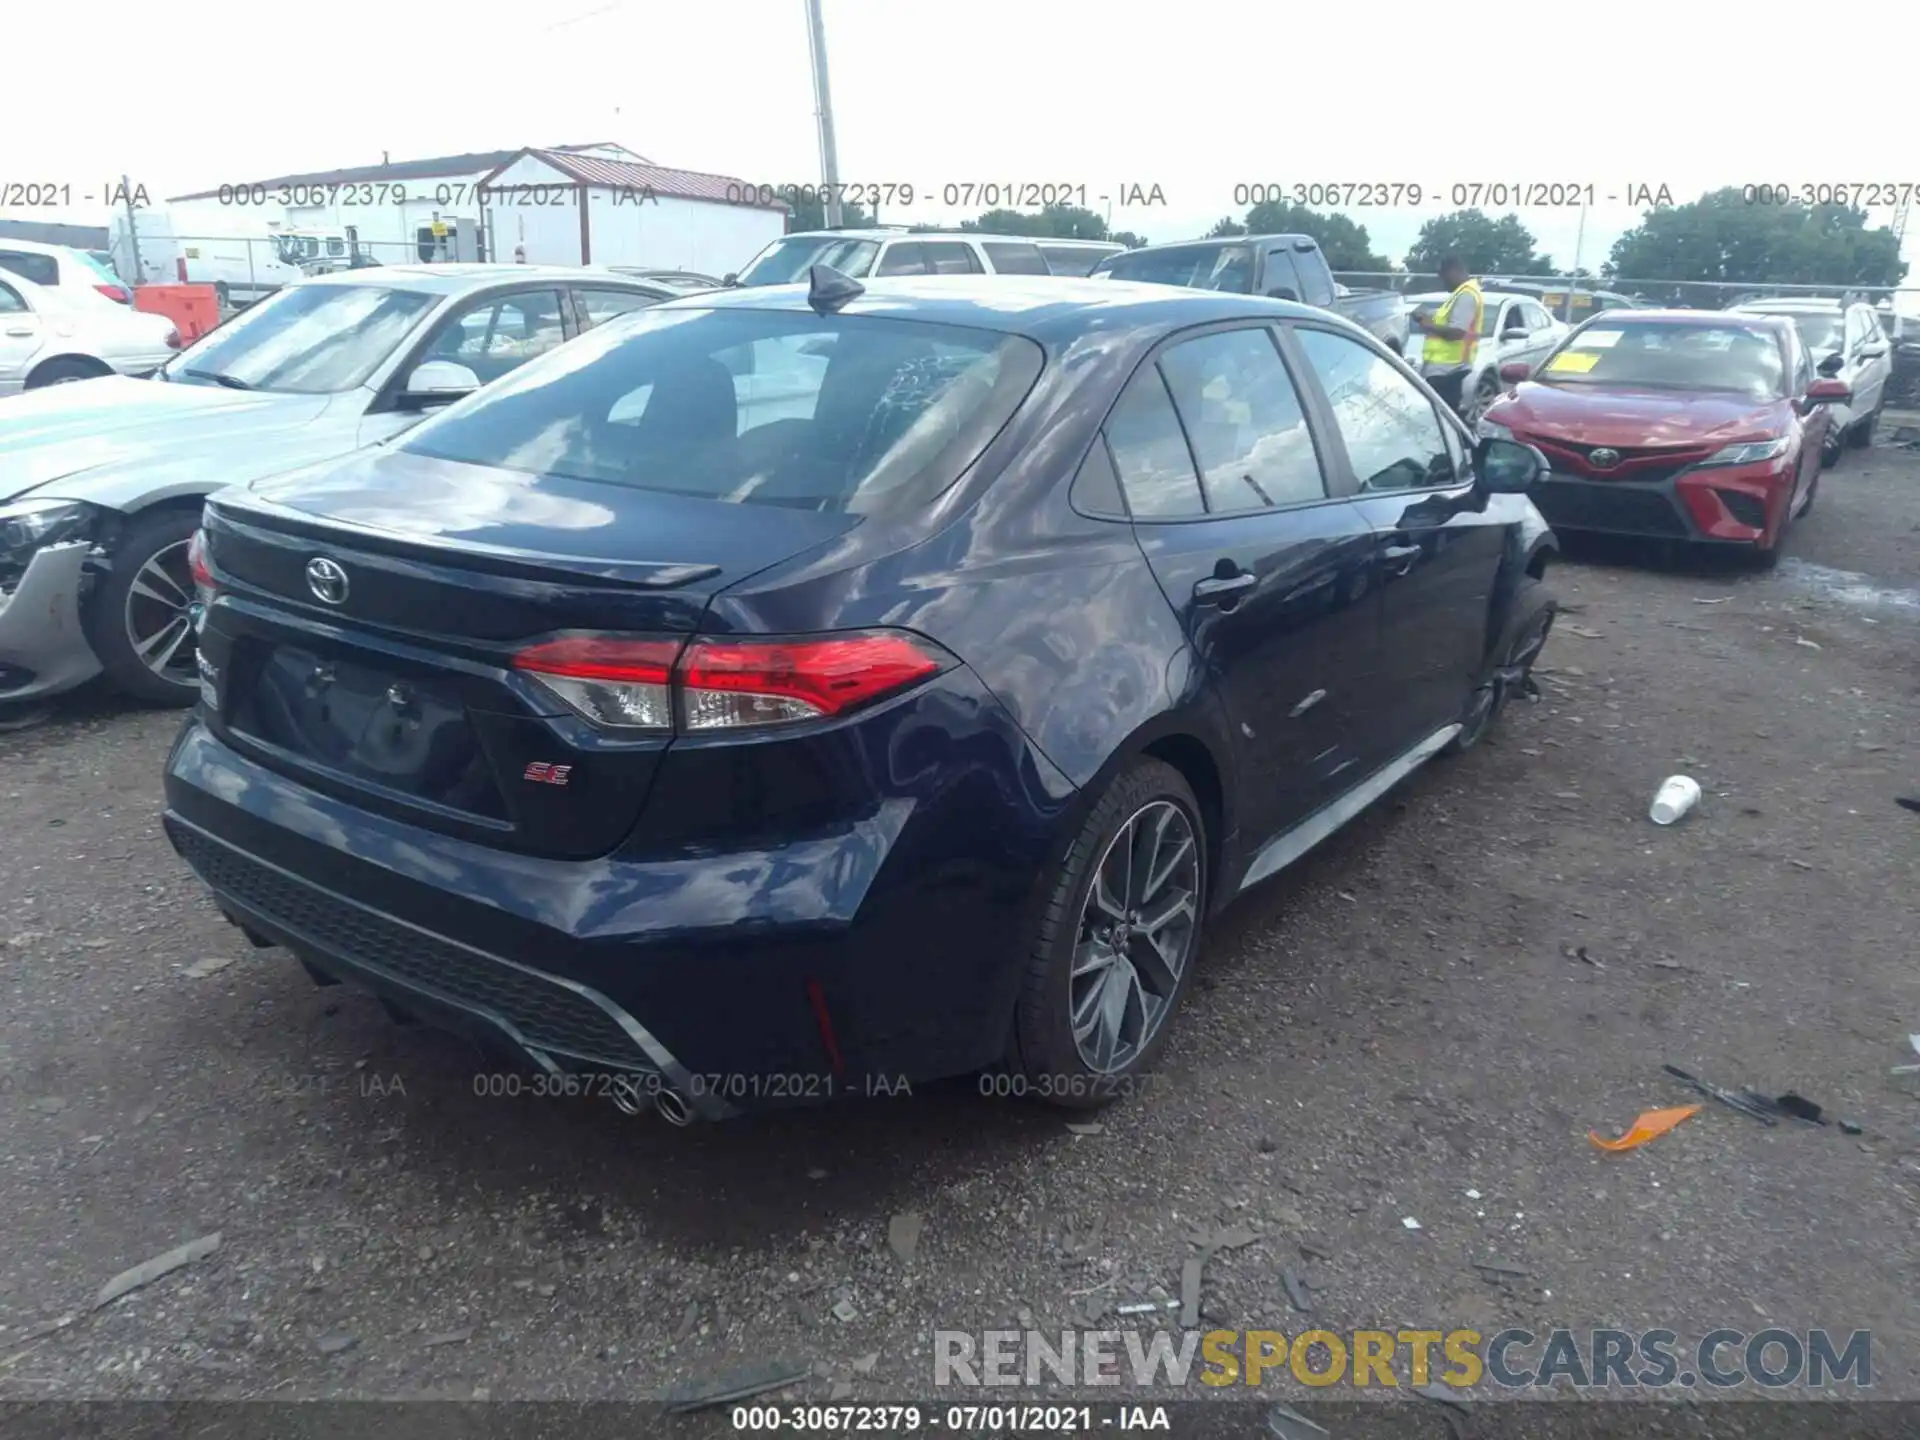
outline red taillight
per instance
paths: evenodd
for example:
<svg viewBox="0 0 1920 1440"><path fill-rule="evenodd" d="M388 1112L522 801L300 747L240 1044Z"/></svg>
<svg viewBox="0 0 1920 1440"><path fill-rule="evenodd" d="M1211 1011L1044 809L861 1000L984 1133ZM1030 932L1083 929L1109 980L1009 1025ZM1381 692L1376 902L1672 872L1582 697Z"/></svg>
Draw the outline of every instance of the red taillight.
<svg viewBox="0 0 1920 1440"><path fill-rule="evenodd" d="M204 529L196 529L189 543L188 561L193 582L197 587L212 588L215 582L207 558L207 544Z"/></svg>
<svg viewBox="0 0 1920 1440"><path fill-rule="evenodd" d="M131 304L131 295L123 286L100 283L96 283L94 287L99 293L110 299L123 304Z"/></svg>
<svg viewBox="0 0 1920 1440"><path fill-rule="evenodd" d="M839 715L934 675L952 663L951 658L920 638L897 632L862 632L811 639L696 640L681 648L681 642L596 636L563 638L534 646L516 655L513 664L588 719L604 725L655 730L707 731L772 725Z"/></svg>

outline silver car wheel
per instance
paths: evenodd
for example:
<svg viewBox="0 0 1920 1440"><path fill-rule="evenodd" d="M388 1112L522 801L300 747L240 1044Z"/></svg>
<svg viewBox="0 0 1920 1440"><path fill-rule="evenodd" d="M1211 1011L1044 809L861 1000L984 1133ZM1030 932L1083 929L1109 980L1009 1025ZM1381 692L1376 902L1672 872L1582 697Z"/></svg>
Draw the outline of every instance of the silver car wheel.
<svg viewBox="0 0 1920 1440"><path fill-rule="evenodd" d="M193 684L197 669L192 608L196 598L188 562L189 541L181 541L162 548L141 565L128 589L124 617L127 639L135 653L155 675L173 684Z"/></svg>

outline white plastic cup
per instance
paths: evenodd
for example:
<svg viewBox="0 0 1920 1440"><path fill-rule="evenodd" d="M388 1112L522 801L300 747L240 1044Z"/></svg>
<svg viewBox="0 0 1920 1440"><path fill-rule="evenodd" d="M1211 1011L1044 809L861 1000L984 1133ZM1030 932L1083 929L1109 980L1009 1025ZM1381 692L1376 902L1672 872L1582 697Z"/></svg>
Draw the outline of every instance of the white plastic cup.
<svg viewBox="0 0 1920 1440"><path fill-rule="evenodd" d="M1672 775L1664 781L1657 792L1650 809L1649 816L1654 823L1663 826L1672 825L1692 810L1702 794L1697 781L1685 775Z"/></svg>

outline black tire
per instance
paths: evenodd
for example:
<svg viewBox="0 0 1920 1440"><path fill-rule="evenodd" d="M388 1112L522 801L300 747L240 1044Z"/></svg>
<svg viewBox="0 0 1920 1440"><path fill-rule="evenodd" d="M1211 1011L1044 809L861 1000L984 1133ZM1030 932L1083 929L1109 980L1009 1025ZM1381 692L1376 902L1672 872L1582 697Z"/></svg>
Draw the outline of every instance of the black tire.
<svg viewBox="0 0 1920 1440"><path fill-rule="evenodd" d="M111 374L111 369L95 361L66 357L46 362L31 373L24 384L24 389L37 389L53 385L81 381Z"/></svg>
<svg viewBox="0 0 1920 1440"><path fill-rule="evenodd" d="M1490 732L1513 693L1531 685L1531 670L1549 635L1558 612L1557 599L1544 581L1529 576L1523 579L1514 600L1500 642L1495 646L1487 672L1468 697L1462 712L1461 729L1439 753L1457 755L1473 748Z"/></svg>
<svg viewBox="0 0 1920 1440"><path fill-rule="evenodd" d="M1497 400L1502 390L1497 373L1490 370L1483 374L1470 393L1463 400L1459 408L1460 417L1471 427L1476 425L1480 413Z"/></svg>
<svg viewBox="0 0 1920 1440"><path fill-rule="evenodd" d="M111 684L121 693L151 704L181 707L193 704L199 694L192 629L180 635L167 611L173 597L157 576L142 573L156 563L184 597L177 609L183 619L194 594L190 576L184 567L185 549L200 521L199 508L171 507L151 511L128 522L112 550L110 568L96 583L87 610L87 635ZM137 650L135 635L154 640L151 653L170 652L172 662L159 674Z"/></svg>
<svg viewBox="0 0 1920 1440"><path fill-rule="evenodd" d="M1871 447L1880 413L1876 410L1854 426L1848 433L1846 443L1853 448L1862 449Z"/></svg>
<svg viewBox="0 0 1920 1440"><path fill-rule="evenodd" d="M1028 953L1027 970L1016 1012L1010 1066L1021 1093L1070 1110L1095 1109L1133 1091L1158 1059L1197 967L1209 883L1207 837L1201 810L1182 774L1164 762L1143 756L1124 769L1093 808L1063 860L1051 892L1044 898ZM1112 910L1093 897L1105 861L1112 881L1133 852L1114 849L1134 820L1141 819L1140 843L1152 842L1152 823L1168 810L1184 824L1191 852L1181 852L1170 822L1147 870L1165 869L1170 878L1169 906L1190 880L1192 914L1179 938L1183 952L1171 981L1130 957L1166 953L1151 945L1145 925L1106 925L1129 932L1117 948L1095 934ZM1118 1029L1137 1014L1124 975L1132 975L1140 998L1138 1031L1131 1049L1114 1048L1106 1065L1091 1064L1074 1029L1075 994L1082 995L1082 1012L1109 1007L1091 1004L1094 990L1117 985L1127 994ZM1075 961L1085 946L1123 957L1122 964L1075 977ZM1156 1004L1149 1024L1146 1003L1150 989ZM1111 883L1101 893L1114 901Z"/></svg>

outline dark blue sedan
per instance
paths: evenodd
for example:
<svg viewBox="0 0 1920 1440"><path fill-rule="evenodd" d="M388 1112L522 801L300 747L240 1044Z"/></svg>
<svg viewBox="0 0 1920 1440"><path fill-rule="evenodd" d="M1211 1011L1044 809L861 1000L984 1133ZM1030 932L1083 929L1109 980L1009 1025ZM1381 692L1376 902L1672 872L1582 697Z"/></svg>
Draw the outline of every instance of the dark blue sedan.
<svg viewBox="0 0 1920 1440"><path fill-rule="evenodd" d="M192 558L201 597L201 700L166 763L166 833L250 938L290 949L319 981L363 985L401 1015L464 1029L562 1091L650 1102L675 1121L776 1101L897 1092L903 1084L1001 1066L1002 1089L1088 1106L1126 1092L1153 1063L1195 971L1205 918L1282 868L1436 753L1472 746L1527 675L1554 619L1541 579L1554 540L1524 493L1541 467L1531 448L1472 437L1395 356L1328 313L1259 298L1063 278L853 282L822 268L811 284L689 296L599 327L379 448L211 500Z"/></svg>

